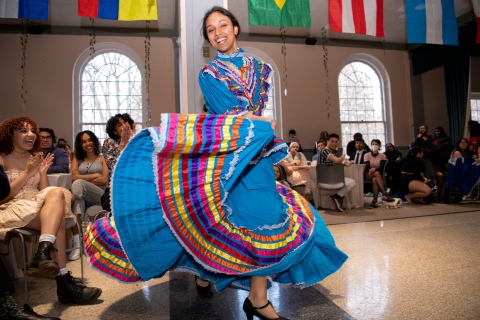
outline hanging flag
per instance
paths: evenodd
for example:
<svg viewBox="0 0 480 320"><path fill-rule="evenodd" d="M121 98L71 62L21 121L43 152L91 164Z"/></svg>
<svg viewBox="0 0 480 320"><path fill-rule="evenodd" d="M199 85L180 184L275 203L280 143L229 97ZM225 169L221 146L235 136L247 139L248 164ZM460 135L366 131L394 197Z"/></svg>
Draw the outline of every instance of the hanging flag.
<svg viewBox="0 0 480 320"><path fill-rule="evenodd" d="M0 0L0 18L17 18L21 19L42 20L48 20L48 16L49 8L48 9L49 1L47 0Z"/></svg>
<svg viewBox="0 0 480 320"><path fill-rule="evenodd" d="M476 21L477 27L476 43L480 43L480 0L472 0L473 7Z"/></svg>
<svg viewBox="0 0 480 320"><path fill-rule="evenodd" d="M384 37L383 0L329 0L329 21L330 29L333 31L345 33L365 34L380 37Z"/></svg>
<svg viewBox="0 0 480 320"><path fill-rule="evenodd" d="M405 0L406 11L407 39L407 43L425 43L451 45L458 45L458 29L455 11L454 0Z"/></svg>
<svg viewBox="0 0 480 320"><path fill-rule="evenodd" d="M249 24L254 25L277 26L300 27L307 28L311 27L310 9L309 0L248 0L249 18Z"/></svg>
<svg viewBox="0 0 480 320"><path fill-rule="evenodd" d="M103 19L127 21L140 20L158 20L156 0L78 0L78 15L93 18L99 18Z"/></svg>

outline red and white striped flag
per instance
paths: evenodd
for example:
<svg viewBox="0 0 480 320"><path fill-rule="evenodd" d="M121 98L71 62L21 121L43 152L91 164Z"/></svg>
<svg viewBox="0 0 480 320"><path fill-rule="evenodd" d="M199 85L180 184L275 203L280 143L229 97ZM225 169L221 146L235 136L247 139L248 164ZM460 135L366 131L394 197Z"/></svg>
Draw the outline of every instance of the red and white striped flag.
<svg viewBox="0 0 480 320"><path fill-rule="evenodd" d="M474 11L477 28L476 43L480 43L480 0L472 0L473 7Z"/></svg>
<svg viewBox="0 0 480 320"><path fill-rule="evenodd" d="M383 0L329 0L329 22L331 30L344 33L366 34L378 37L384 37Z"/></svg>

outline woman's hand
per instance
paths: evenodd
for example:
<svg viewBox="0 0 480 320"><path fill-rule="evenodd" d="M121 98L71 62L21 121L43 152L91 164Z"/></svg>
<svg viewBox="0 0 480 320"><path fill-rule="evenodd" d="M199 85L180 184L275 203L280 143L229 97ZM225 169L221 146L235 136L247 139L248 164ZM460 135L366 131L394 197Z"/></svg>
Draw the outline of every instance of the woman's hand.
<svg viewBox="0 0 480 320"><path fill-rule="evenodd" d="M40 153L35 154L37 155L30 155L30 157L26 167L25 172L29 178L30 177L33 176L37 171L39 168L39 166L43 159L42 158L42 154Z"/></svg>
<svg viewBox="0 0 480 320"><path fill-rule="evenodd" d="M373 174L374 173L376 169L375 168L371 168L368 170L370 171L368 172Z"/></svg>
<svg viewBox="0 0 480 320"><path fill-rule="evenodd" d="M54 155L50 153L45 157L45 158L40 161L38 168L38 170L41 175L46 174L48 169L51 165L53 162Z"/></svg>
<svg viewBox="0 0 480 320"><path fill-rule="evenodd" d="M424 179L424 183L427 184L431 181L430 179L425 177Z"/></svg>
<svg viewBox="0 0 480 320"><path fill-rule="evenodd" d="M122 125L121 130L121 143L124 144L128 143L128 142L133 135L134 134L128 122L124 122Z"/></svg>

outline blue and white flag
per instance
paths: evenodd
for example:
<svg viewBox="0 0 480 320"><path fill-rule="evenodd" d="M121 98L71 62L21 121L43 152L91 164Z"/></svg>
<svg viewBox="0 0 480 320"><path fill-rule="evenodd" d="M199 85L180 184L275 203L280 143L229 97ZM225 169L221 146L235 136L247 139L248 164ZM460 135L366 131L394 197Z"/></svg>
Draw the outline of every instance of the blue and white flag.
<svg viewBox="0 0 480 320"><path fill-rule="evenodd" d="M48 20L49 4L49 0L0 0L0 18L17 18L21 19L44 20Z"/></svg>
<svg viewBox="0 0 480 320"><path fill-rule="evenodd" d="M405 0L406 10L407 34L407 43L425 43L449 45L458 45L458 29L454 4L454 0Z"/></svg>

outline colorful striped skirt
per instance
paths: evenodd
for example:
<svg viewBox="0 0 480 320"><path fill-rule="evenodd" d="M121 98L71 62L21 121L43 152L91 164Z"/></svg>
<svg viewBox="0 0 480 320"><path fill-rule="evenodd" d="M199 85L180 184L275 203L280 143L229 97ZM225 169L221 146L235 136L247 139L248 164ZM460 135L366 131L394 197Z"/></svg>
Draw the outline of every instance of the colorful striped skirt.
<svg viewBox="0 0 480 320"><path fill-rule="evenodd" d="M275 181L273 164L286 157L286 144L275 137L269 122L251 120L234 116L163 114L161 127L144 129L130 141L118 160L111 183L111 196L113 217L101 219L92 224L85 235L85 245L91 264L101 271L122 281L131 282L160 277L170 270L186 271L213 282L219 291L228 286L249 289L251 276L267 276L270 280L305 287L318 282L339 269L348 257L335 246L333 238L316 210L300 195Z"/></svg>

